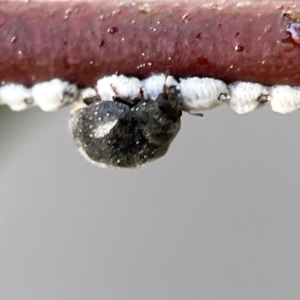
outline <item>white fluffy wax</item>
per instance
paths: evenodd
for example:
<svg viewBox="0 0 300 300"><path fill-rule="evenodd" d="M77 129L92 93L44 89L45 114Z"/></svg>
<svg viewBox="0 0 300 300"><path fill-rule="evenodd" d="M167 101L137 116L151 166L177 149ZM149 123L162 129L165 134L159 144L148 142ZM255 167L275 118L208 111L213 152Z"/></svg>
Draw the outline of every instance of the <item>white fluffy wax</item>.
<svg viewBox="0 0 300 300"><path fill-rule="evenodd" d="M89 88L81 89L79 93L80 95L80 100L85 100L83 99L97 96L96 90L94 88L88 87Z"/></svg>
<svg viewBox="0 0 300 300"><path fill-rule="evenodd" d="M18 84L6 84L1 87L0 88L0 100L1 104L5 104L9 106L12 110L17 111L25 110L27 108L32 104L32 97L30 89L28 89L22 85Z"/></svg>
<svg viewBox="0 0 300 300"><path fill-rule="evenodd" d="M204 110L210 109L220 105L229 99L229 92L227 86L223 81L211 78L206 78L190 77L192 78L180 79L179 87L181 94L184 107L188 112L193 113L198 113Z"/></svg>
<svg viewBox="0 0 300 300"><path fill-rule="evenodd" d="M299 109L300 107L300 88L298 87L293 87L286 85L279 85L271 87L270 91L271 101L271 107L273 111L278 113L285 114L290 113Z"/></svg>
<svg viewBox="0 0 300 300"><path fill-rule="evenodd" d="M141 81L134 77L126 77L122 75L111 75L113 76L108 76L98 80L96 87L98 93L102 100L113 100L113 97L118 96L128 98L140 97L140 91L142 87Z"/></svg>
<svg viewBox="0 0 300 300"><path fill-rule="evenodd" d="M40 107L43 111L47 111L49 112L54 111L74 101L78 98L78 90L76 85L72 85L67 82L62 81L59 79L53 79L53 80L36 84L31 88L33 99L35 104Z"/></svg>
<svg viewBox="0 0 300 300"><path fill-rule="evenodd" d="M156 100L159 94L162 93L165 83L167 87L173 86L177 86L178 82L175 80L173 76L168 76L164 74L157 74L149 77L143 80L142 82L144 93L145 98L147 99Z"/></svg>
<svg viewBox="0 0 300 300"><path fill-rule="evenodd" d="M236 82L228 86L230 93L230 97L229 104L232 110L239 114L248 113L260 107L264 104L268 102L270 98L268 89L264 86L256 83L246 82Z"/></svg>

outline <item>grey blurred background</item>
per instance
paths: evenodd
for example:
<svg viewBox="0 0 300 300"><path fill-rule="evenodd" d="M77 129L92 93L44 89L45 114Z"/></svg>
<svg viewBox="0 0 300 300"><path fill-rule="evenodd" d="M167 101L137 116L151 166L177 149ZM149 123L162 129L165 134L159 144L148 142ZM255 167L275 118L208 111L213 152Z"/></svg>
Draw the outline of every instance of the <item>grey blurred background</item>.
<svg viewBox="0 0 300 300"><path fill-rule="evenodd" d="M53 113L45 113L34 109L20 113L12 112L7 108L0 109L0 300L121 300L246 299L300 299L300 112L284 116L270 112L270 108L264 108L248 115L238 116L225 106L205 113L204 119L186 115L182 118L182 129L165 157L140 169L115 171L97 168L83 159L75 147L67 127L69 108Z"/></svg>

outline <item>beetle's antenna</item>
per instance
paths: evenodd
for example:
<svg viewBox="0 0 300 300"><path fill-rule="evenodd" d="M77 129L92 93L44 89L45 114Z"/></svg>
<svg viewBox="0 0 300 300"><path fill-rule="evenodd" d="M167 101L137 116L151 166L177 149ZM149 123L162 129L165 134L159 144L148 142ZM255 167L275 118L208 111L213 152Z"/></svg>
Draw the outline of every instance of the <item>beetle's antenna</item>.
<svg viewBox="0 0 300 300"><path fill-rule="evenodd" d="M167 79L170 73L169 72L168 70L165 75L165 81L163 87L163 91L164 93L168 93L169 91L169 87L167 85Z"/></svg>
<svg viewBox="0 0 300 300"><path fill-rule="evenodd" d="M141 101L144 101L145 100L144 93L144 89L141 87L139 91L140 97L141 97Z"/></svg>
<svg viewBox="0 0 300 300"><path fill-rule="evenodd" d="M115 94L116 96L120 96L118 92L117 91L116 87L114 86L112 85L114 84L110 84L112 90Z"/></svg>

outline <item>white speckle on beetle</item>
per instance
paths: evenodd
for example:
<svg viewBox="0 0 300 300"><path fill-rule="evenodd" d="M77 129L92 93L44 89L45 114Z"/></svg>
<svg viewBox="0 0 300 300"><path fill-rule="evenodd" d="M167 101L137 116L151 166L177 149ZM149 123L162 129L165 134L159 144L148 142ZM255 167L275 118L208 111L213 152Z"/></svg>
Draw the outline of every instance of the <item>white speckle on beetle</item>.
<svg viewBox="0 0 300 300"><path fill-rule="evenodd" d="M273 111L278 113L285 114L290 113L299 109L300 107L300 88L298 87L293 87L286 85L278 85L270 88L271 102L271 107Z"/></svg>
<svg viewBox="0 0 300 300"><path fill-rule="evenodd" d="M117 120L113 121L107 123L103 125L98 126L98 127L95 132L94 137L97 138L101 138L110 133L110 132L116 124L117 122Z"/></svg>
<svg viewBox="0 0 300 300"><path fill-rule="evenodd" d="M33 101L30 89L25 88L23 85L17 84L6 84L1 87L0 88L0 100L1 104L5 104L9 106L13 111L19 111L27 109L32 103Z"/></svg>
<svg viewBox="0 0 300 300"><path fill-rule="evenodd" d="M270 101L270 97L268 89L264 86L256 83L246 82L235 82L237 83L229 84L228 87L231 95L230 97L229 104L232 110L239 114L243 114L248 113L262 106Z"/></svg>
<svg viewBox="0 0 300 300"><path fill-rule="evenodd" d="M191 113L198 113L204 110L210 109L220 105L225 101L229 100L230 96L227 86L223 81L211 78L206 78L190 77L192 78L180 79L179 88L181 93L182 101L185 110Z"/></svg>
<svg viewBox="0 0 300 300"><path fill-rule="evenodd" d="M72 85L67 82L64 82L58 79L54 79L47 82L38 83L32 87L32 94L35 104L39 106L43 111L47 111L49 112L54 111L78 99L78 90L76 85Z"/></svg>
<svg viewBox="0 0 300 300"><path fill-rule="evenodd" d="M122 75L111 75L113 76L108 76L98 80L96 88L99 95L103 100L112 100L116 96L120 96L126 98L132 98L140 96L140 93L142 86L141 82L137 78L133 77L126 77Z"/></svg>
<svg viewBox="0 0 300 300"><path fill-rule="evenodd" d="M167 87L173 86L177 86L178 82L175 80L173 76L167 76L164 74L157 74L149 77L143 80L142 83L144 90L144 95L146 99L148 99L155 100L161 92L162 91L165 83Z"/></svg>

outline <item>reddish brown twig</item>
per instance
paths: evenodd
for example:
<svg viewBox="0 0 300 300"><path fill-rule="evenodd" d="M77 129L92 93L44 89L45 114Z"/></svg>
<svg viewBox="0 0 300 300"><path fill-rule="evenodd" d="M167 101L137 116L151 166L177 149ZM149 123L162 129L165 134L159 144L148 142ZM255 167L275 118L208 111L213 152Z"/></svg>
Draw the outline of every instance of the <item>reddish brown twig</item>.
<svg viewBox="0 0 300 300"><path fill-rule="evenodd" d="M300 63L300 47L286 30L291 22L298 22L298 12L300 5L298 1L237 2L229 1L222 3L202 1L164 1L156 0L143 4L125 3L104 1L86 2L0 2L0 80L23 83L28 85L55 77L82 85L93 85L99 77L117 72L129 76L145 77L154 72L168 72L175 76L203 76L214 77L229 82L240 80L247 81L255 81L266 85L281 84L300 85L300 74L298 70Z"/></svg>

